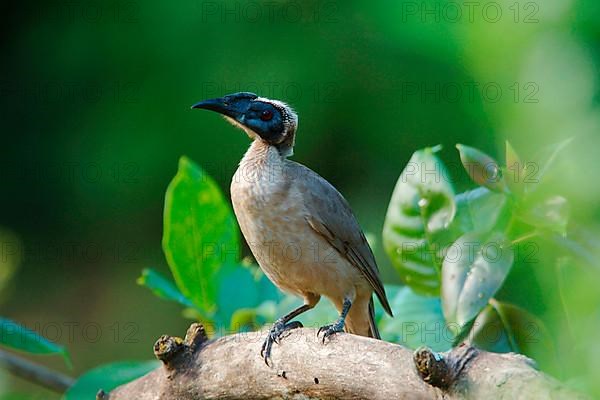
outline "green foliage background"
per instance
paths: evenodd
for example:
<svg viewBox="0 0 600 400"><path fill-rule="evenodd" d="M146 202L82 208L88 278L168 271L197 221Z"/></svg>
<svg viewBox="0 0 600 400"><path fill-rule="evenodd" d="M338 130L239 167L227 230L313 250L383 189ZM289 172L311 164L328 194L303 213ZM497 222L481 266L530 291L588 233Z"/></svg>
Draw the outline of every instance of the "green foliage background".
<svg viewBox="0 0 600 400"><path fill-rule="evenodd" d="M465 13L457 22L444 16L445 1L407 2L388 1L274 2L274 17L268 16L267 2L193 0L172 4L164 2L39 2L3 5L4 15L11 16L2 24L1 103L3 144L0 148L1 219L0 314L39 332L69 349L76 374L112 360L147 359L153 341L162 333L183 334L188 324L178 304L158 301L150 292L133 284L143 268L151 267L170 277L161 246L164 190L176 171L176 162L183 153L201 165L227 196L229 180L248 144L247 139L215 116L188 110L196 100L247 89L292 103L301 117L294 159L308 165L332 182L351 203L364 229L374 237L375 253L387 284L401 283L384 252L381 237L386 209L396 181L415 150L442 143L445 150L440 153L459 193L472 187L453 145L461 143L478 148L504 163L504 141L508 138L523 159L530 160L545 146L573 136L573 142L561 152L544 182L548 191L570 199L569 229L580 247L598 248L597 230L600 219L600 187L597 183L600 130L598 75L600 56L600 5L587 1L521 2L498 1L503 16L495 23L478 6L471 20ZM541 318L555 334L560 367L550 371L576 385L599 392L598 382L586 378L600 368L595 336L600 328L598 261L593 257L584 267L563 256L556 246L539 240L536 263L512 268L508 285L498 293ZM28 392L32 397L53 398L51 394L0 374L0 393ZM46 364L68 371L58 356ZM423 3L441 17L419 13ZM263 7L260 19L252 11L255 4ZM264 315L276 315L279 311L265 306ZM198 318L198 310L189 309L187 314ZM416 3L417 15L408 11Z"/></svg>

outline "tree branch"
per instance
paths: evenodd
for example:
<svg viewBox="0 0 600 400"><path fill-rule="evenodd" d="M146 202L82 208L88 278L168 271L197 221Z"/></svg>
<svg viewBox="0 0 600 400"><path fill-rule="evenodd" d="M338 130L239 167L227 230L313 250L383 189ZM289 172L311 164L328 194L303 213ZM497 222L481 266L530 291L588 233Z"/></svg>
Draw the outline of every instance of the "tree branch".
<svg viewBox="0 0 600 400"><path fill-rule="evenodd" d="M74 383L74 379L61 373L57 372L5 351L0 350L0 365L13 374L35 384L42 386L59 393L63 393Z"/></svg>
<svg viewBox="0 0 600 400"><path fill-rule="evenodd" d="M99 393L98 399L111 400L159 400L321 398L354 399L480 399L484 398L581 399L585 397L568 389L554 379L536 370L532 361L521 355L486 353L464 345L447 353L437 354L428 349L420 349L415 353L398 345L348 334L340 334L324 344L317 340L315 329L300 329L292 331L274 348L272 366L266 366L259 353L266 332L242 333L208 341L200 324L192 324L185 339L162 336L155 345L155 354L163 362L163 366L136 380L118 388L109 394Z"/></svg>

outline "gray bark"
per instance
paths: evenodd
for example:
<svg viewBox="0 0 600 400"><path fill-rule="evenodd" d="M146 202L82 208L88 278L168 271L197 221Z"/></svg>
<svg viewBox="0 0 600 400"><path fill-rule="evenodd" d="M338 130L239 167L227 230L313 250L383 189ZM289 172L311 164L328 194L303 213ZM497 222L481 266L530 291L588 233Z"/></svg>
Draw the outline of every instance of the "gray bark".
<svg viewBox="0 0 600 400"><path fill-rule="evenodd" d="M299 329L292 331L274 347L271 365L267 366L259 354L266 332L242 333L208 341L200 324L192 324L185 339L162 336L155 345L155 354L164 364L145 376L118 388L110 393L99 392L98 399L125 400L274 399L421 399L581 399L586 397L567 388L556 380L538 371L531 360L521 355L488 353L463 345L447 353L436 354L424 348L414 352L401 346L378 340L347 334L339 334L324 344L317 338L315 329Z"/></svg>

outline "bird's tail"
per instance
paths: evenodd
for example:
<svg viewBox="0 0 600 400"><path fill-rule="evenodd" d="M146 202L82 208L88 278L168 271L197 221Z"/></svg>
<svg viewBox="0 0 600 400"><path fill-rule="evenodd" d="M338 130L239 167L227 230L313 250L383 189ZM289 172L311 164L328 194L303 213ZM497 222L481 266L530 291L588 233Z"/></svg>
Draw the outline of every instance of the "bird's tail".
<svg viewBox="0 0 600 400"><path fill-rule="evenodd" d="M369 302L369 321L370 329L369 336L377 339L381 339L376 323L375 318L375 314L373 298L371 297L370 301Z"/></svg>

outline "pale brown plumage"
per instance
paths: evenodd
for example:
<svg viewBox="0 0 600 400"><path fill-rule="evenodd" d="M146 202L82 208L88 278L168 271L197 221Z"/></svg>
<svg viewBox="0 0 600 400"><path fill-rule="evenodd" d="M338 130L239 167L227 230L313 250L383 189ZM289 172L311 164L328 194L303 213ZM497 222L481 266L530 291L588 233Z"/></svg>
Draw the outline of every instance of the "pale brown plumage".
<svg viewBox="0 0 600 400"><path fill-rule="evenodd" d="M304 172L309 179L300 182L305 188L303 192L305 206L309 209L311 216L307 220L310 226L318 233L326 238L328 242L354 266L360 270L375 292L387 313L392 313L379 275L379 271L373 254L364 234L344 197L326 180L308 168L292 161L288 161L290 168Z"/></svg>
<svg viewBox="0 0 600 400"><path fill-rule="evenodd" d="M326 180L308 168L295 162L289 161L291 168L306 172L306 176L311 178L302 182L305 186L304 195L304 203L309 210L311 216L306 218L308 223L315 232L322 236L351 264L359 270L375 292L384 309L388 314L392 315L392 311L386 296L383 285L379 276L379 271L372 251L349 205L343 196ZM374 312L372 300L369 305L371 336L379 339L379 334L374 321Z"/></svg>
<svg viewBox="0 0 600 400"><path fill-rule="evenodd" d="M300 325L289 320L316 305L322 295L330 298L342 315L336 323L324 328L326 337L344 327L347 332L379 338L379 334L375 324L372 292L376 294L386 312L392 314L372 251L349 205L340 193L326 180L305 166L287 159L292 152L297 122L297 117L289 107L282 103L243 93L232 96L242 96L243 106L239 106L244 112L223 112L231 122L245 130L254 140L241 162L232 180L231 193L234 210L243 234L260 266L273 283L281 289L302 297L305 305L278 320L262 348L269 354L272 341L276 341L283 331ZM270 126L250 119L257 111L262 115L281 112L281 133L273 134ZM226 97L221 101L229 107L236 101ZM200 108L210 108L202 103Z"/></svg>

